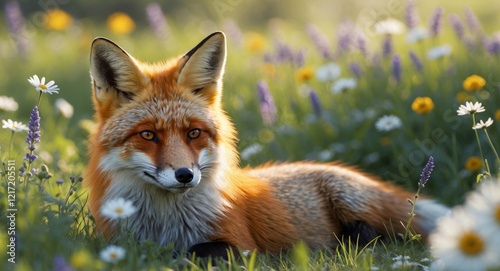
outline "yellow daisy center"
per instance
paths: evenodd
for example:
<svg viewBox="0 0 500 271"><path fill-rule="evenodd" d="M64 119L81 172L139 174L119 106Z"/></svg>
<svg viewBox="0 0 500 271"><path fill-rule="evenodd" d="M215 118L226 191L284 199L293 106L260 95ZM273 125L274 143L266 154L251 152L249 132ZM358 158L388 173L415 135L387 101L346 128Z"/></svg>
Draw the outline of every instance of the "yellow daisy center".
<svg viewBox="0 0 500 271"><path fill-rule="evenodd" d="M116 252L111 252L109 255L111 259L116 259L118 256Z"/></svg>
<svg viewBox="0 0 500 271"><path fill-rule="evenodd" d="M39 84L38 87L44 90L48 89L47 88L46 85L42 84Z"/></svg>
<svg viewBox="0 0 500 271"><path fill-rule="evenodd" d="M484 242L482 238L477 234L473 232L467 232L462 235L459 239L459 249L465 254L469 256L474 256L480 253L484 250Z"/></svg>
<svg viewBox="0 0 500 271"><path fill-rule="evenodd" d="M123 214L124 210L121 208L119 207L115 209L115 213L118 214Z"/></svg>

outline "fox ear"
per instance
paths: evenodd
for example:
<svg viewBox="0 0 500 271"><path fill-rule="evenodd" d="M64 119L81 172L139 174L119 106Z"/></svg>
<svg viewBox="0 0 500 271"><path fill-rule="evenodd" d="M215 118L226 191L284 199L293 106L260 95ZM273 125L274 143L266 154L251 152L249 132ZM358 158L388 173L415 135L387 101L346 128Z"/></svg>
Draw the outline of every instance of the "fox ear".
<svg viewBox="0 0 500 271"><path fill-rule="evenodd" d="M207 37L191 50L182 57L181 61L185 61L180 71L177 82L188 87L196 94L203 96L209 101L213 101L220 96L220 85L222 80L226 58L226 46L225 35L221 32L215 32Z"/></svg>
<svg viewBox="0 0 500 271"><path fill-rule="evenodd" d="M91 47L90 64L90 71L95 97L99 102L109 102L112 104L117 104L130 101L140 89L142 77L135 60L124 50L113 42L105 38L96 38L93 42Z"/></svg>

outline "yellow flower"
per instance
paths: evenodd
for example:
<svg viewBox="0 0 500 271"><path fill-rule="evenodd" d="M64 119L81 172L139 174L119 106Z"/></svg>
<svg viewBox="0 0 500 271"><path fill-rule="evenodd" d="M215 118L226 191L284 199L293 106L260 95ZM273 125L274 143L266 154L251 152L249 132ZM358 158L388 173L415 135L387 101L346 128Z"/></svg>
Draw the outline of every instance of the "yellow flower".
<svg viewBox="0 0 500 271"><path fill-rule="evenodd" d="M314 70L309 66L304 66L297 70L296 74L296 78L298 82L305 82L312 78L314 75Z"/></svg>
<svg viewBox="0 0 500 271"><path fill-rule="evenodd" d="M266 40L264 36L258 33L257 33L252 32L247 34L245 41L247 50L253 53L257 53L261 51L265 48L266 44Z"/></svg>
<svg viewBox="0 0 500 271"><path fill-rule="evenodd" d="M475 91L480 90L484 87L486 83L485 79L480 76L473 74L465 79L463 82L463 86L465 90L470 91Z"/></svg>
<svg viewBox="0 0 500 271"><path fill-rule="evenodd" d="M70 263L77 269L89 265L93 260L91 254L86 250L79 250L72 255L70 259Z"/></svg>
<svg viewBox="0 0 500 271"><path fill-rule="evenodd" d="M434 106L434 104L431 98L429 97L417 97L413 102L411 106L412 110L419 114L426 114L433 110Z"/></svg>
<svg viewBox="0 0 500 271"><path fill-rule="evenodd" d="M117 34L127 34L131 32L135 27L135 23L134 23L133 19L126 14L122 12L117 12L110 15L107 20L107 25L109 29L113 32Z"/></svg>
<svg viewBox="0 0 500 271"><path fill-rule="evenodd" d="M495 115L495 119L498 121L500 121L500 109L498 109L497 111L496 109Z"/></svg>
<svg viewBox="0 0 500 271"><path fill-rule="evenodd" d="M46 27L52 30L61 31L68 29L71 26L72 22L72 17L66 12L60 9L52 9L47 12L45 17L44 19L44 23Z"/></svg>
<svg viewBox="0 0 500 271"><path fill-rule="evenodd" d="M465 163L465 167L467 170L475 172L476 171L480 170L482 167L482 162L480 158L476 156L471 156L473 157L468 158L466 162Z"/></svg>

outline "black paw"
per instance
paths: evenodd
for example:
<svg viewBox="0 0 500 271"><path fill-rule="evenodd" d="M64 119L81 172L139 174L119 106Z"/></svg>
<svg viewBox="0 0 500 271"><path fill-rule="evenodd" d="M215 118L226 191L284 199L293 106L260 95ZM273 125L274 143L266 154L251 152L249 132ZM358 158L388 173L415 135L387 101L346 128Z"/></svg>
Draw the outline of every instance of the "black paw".
<svg viewBox="0 0 500 271"><path fill-rule="evenodd" d="M206 258L211 257L212 259L216 258L220 258L228 261L228 253L231 249L234 253L235 257L239 257L238 249L235 247L225 242L219 241L215 241L213 242L209 242L196 244L189 248L188 253L193 254L198 257Z"/></svg>

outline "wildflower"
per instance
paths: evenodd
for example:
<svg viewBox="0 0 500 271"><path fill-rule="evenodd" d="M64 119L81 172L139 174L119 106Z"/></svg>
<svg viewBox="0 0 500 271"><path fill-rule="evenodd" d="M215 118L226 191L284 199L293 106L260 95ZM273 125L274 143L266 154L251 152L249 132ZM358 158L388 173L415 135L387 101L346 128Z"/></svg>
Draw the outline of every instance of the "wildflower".
<svg viewBox="0 0 500 271"><path fill-rule="evenodd" d="M401 60L399 56L400 55L395 54L392 58L392 73L394 77L394 78L398 84L401 80L401 75L402 71L401 64Z"/></svg>
<svg viewBox="0 0 500 271"><path fill-rule="evenodd" d="M130 16L125 13L121 12L115 12L108 17L107 21L107 25L110 30L114 33L119 34L127 34L131 32L135 27L135 24L133 20Z"/></svg>
<svg viewBox="0 0 500 271"><path fill-rule="evenodd" d="M170 32L169 29L165 16L159 4L157 3L151 3L146 6L146 11L147 17L149 24L156 36L158 38L162 40L168 38Z"/></svg>
<svg viewBox="0 0 500 271"><path fill-rule="evenodd" d="M423 188L430 178L430 176L435 166L434 162L434 158L431 156L430 156L428 161L422 171L420 177L418 184L419 186Z"/></svg>
<svg viewBox="0 0 500 271"><path fill-rule="evenodd" d="M384 132L388 132L401 127L402 125L400 118L394 115L385 115L379 119L375 124L376 129L379 131Z"/></svg>
<svg viewBox="0 0 500 271"><path fill-rule="evenodd" d="M315 25L311 24L307 24L306 27L306 32L309 37L312 41L314 45L324 59L331 59L332 55L330 49L330 45L328 40L320 31Z"/></svg>
<svg viewBox="0 0 500 271"><path fill-rule="evenodd" d="M417 71L422 71L423 65L422 67L422 63L416 54L412 51L410 51L409 54L411 60L413 65Z"/></svg>
<svg viewBox="0 0 500 271"><path fill-rule="evenodd" d="M336 81L332 86L331 89L334 94L338 94L339 93L356 88L357 84L357 83L356 79L352 78L341 78L337 80Z"/></svg>
<svg viewBox="0 0 500 271"><path fill-rule="evenodd" d="M475 129L473 130L484 129L492 125L493 123L493 119L489 118L488 119L486 122L483 122L483 120L480 120L480 122L476 124L476 125L471 128Z"/></svg>
<svg viewBox="0 0 500 271"><path fill-rule="evenodd" d="M224 31L228 36L230 41L238 46L242 45L243 39L243 35L240 28L238 26L234 21L230 19L225 19L222 24L222 29L223 27Z"/></svg>
<svg viewBox="0 0 500 271"><path fill-rule="evenodd" d="M473 74L465 79L463 82L463 86L465 90L470 91L474 91L481 90L486 84L486 82L484 78L475 74Z"/></svg>
<svg viewBox="0 0 500 271"><path fill-rule="evenodd" d="M489 233L489 236L493 243L498 245L500 241L500 180L495 180L490 182L482 182L476 190L467 197L465 207L475 218L479 226Z"/></svg>
<svg viewBox="0 0 500 271"><path fill-rule="evenodd" d="M426 39L429 35L427 30L421 27L414 27L416 28L412 28L408 33L406 37L406 41L411 44L415 43L422 40Z"/></svg>
<svg viewBox="0 0 500 271"><path fill-rule="evenodd" d="M361 77L362 73L362 69L360 65L356 62L351 62L349 65L349 69L357 78Z"/></svg>
<svg viewBox="0 0 500 271"><path fill-rule="evenodd" d="M332 81L336 79L340 76L341 72L341 70L340 66L332 62L330 63L320 67L316 70L316 75L317 79L323 82Z"/></svg>
<svg viewBox="0 0 500 271"><path fill-rule="evenodd" d="M473 216L465 211L464 208L455 208L450 216L446 216L437 221L437 229L431 234L430 239L431 249L433 256L439 260L441 265L447 270L453 270L457 271L466 270L487 270L489 267L498 263L498 251L495 251L494 244L483 228L479 226Z"/></svg>
<svg viewBox="0 0 500 271"><path fill-rule="evenodd" d="M267 84L264 80L259 80L258 85L257 83L257 88L260 99L260 109L264 124L269 125L273 124L276 120L277 118L276 114L276 109L275 105L274 100L270 92L269 88Z"/></svg>
<svg viewBox="0 0 500 271"><path fill-rule="evenodd" d="M72 105L64 99L60 98L58 98L55 102L55 106L57 110L61 113L61 115L68 119L72 117L74 112L74 109Z"/></svg>
<svg viewBox="0 0 500 271"><path fill-rule="evenodd" d="M420 22L420 18L416 6L417 8L417 1L415 0L409 0L407 3L406 7L405 18L406 24L409 29L414 29Z"/></svg>
<svg viewBox="0 0 500 271"><path fill-rule="evenodd" d="M64 180L63 179L59 179L54 182L58 185L62 185L64 182Z"/></svg>
<svg viewBox="0 0 500 271"><path fill-rule="evenodd" d="M51 10L50 10L45 14L44 23L46 27L52 30L61 31L68 29L71 26L72 22L72 17L66 12L60 9L53 9Z"/></svg>
<svg viewBox="0 0 500 271"><path fill-rule="evenodd" d="M5 96L0 96L0 110L7 111L16 111L18 108L18 104L13 98Z"/></svg>
<svg viewBox="0 0 500 271"><path fill-rule="evenodd" d="M23 57L25 57L30 47L30 42L31 38L26 29L26 24L18 1L10 0L5 5L4 12L10 34L16 45L17 53Z"/></svg>
<svg viewBox="0 0 500 271"><path fill-rule="evenodd" d="M482 28L481 24L479 20L472 10L469 8L465 8L465 10L464 11L467 24L472 33L482 33Z"/></svg>
<svg viewBox="0 0 500 271"><path fill-rule="evenodd" d="M257 143L256 143L247 147L241 151L240 155L243 160L247 160L250 159L250 158L263 150L263 146Z"/></svg>
<svg viewBox="0 0 500 271"><path fill-rule="evenodd" d="M321 117L322 113L322 109L321 105L320 100L317 94L313 89L309 88L308 87L308 92L311 103L316 116L319 117Z"/></svg>
<svg viewBox="0 0 500 271"><path fill-rule="evenodd" d="M458 108L457 113L460 117L462 115L473 114L483 112L485 111L485 109L481 103L479 102L472 103L472 102L467 101L465 105L460 105L459 110Z"/></svg>
<svg viewBox="0 0 500 271"><path fill-rule="evenodd" d="M13 133L17 133L23 131L27 131L28 129L28 127L21 122L13 121L10 119L6 120L2 120L3 124L2 128L10 129Z"/></svg>
<svg viewBox="0 0 500 271"><path fill-rule="evenodd" d="M53 270L56 271L72 271L73 269L66 261L62 255L56 255L53 260Z"/></svg>
<svg viewBox="0 0 500 271"><path fill-rule="evenodd" d="M469 171L474 172L480 170L483 166L482 159L476 156L472 156L467 159L465 163L465 169Z"/></svg>
<svg viewBox="0 0 500 271"><path fill-rule="evenodd" d="M30 163L37 159L37 156L33 154L33 152L36 148L35 144L40 142L40 117L39 113L38 108L39 107L35 106L32 111L30 118L29 128L28 135L26 139L26 143L28 143L28 149L29 151L24 159Z"/></svg>
<svg viewBox="0 0 500 271"><path fill-rule="evenodd" d="M38 76L36 74L30 78L29 77L28 82L36 88L36 90L42 93L47 93L51 94L55 93L58 94L59 87L58 89L58 87L53 80L49 81L46 85L45 82L45 77L44 77L40 80Z"/></svg>
<svg viewBox="0 0 500 271"><path fill-rule="evenodd" d="M137 207L133 206L132 202L123 198L116 198L118 199L114 199L106 201L102 207L101 210L102 215L112 220L128 218L129 217L137 211Z"/></svg>
<svg viewBox="0 0 500 271"><path fill-rule="evenodd" d="M412 110L419 114L426 114L433 110L434 106L434 104L431 98L429 97L416 97L411 106Z"/></svg>
<svg viewBox="0 0 500 271"><path fill-rule="evenodd" d="M110 263L116 263L123 259L125 256L126 252L124 248L114 245L110 245L100 252L100 258L104 261Z"/></svg>
<svg viewBox="0 0 500 271"><path fill-rule="evenodd" d="M306 82L311 79L314 75L314 70L309 66L305 66L298 69L295 75L296 75L296 80L301 83Z"/></svg>
<svg viewBox="0 0 500 271"><path fill-rule="evenodd" d="M463 40L464 38L464 33L465 33L463 24L458 15L454 14L452 14L449 16L449 20L453 28L456 35L459 40Z"/></svg>
<svg viewBox="0 0 500 271"><path fill-rule="evenodd" d="M462 91L457 93L456 98L457 102L461 103L465 102L470 99L471 96L470 96L468 92Z"/></svg>
<svg viewBox="0 0 500 271"><path fill-rule="evenodd" d="M434 11L430 18L430 27L429 32L431 36L431 37L435 37L439 35L442 29L442 20L444 9L441 7L437 7Z"/></svg>
<svg viewBox="0 0 500 271"><path fill-rule="evenodd" d="M343 21L337 29L337 33L338 49L338 54L341 54L350 50L352 46L354 39L354 27L351 21Z"/></svg>
<svg viewBox="0 0 500 271"><path fill-rule="evenodd" d="M93 260L91 254L86 250L80 250L76 252L70 257L70 262L74 268L79 269L85 266L88 266Z"/></svg>
<svg viewBox="0 0 500 271"><path fill-rule="evenodd" d="M258 33L253 32L249 33L248 33L245 40L246 40L246 49L252 53L258 53L262 51L265 48L266 44L266 40L264 36Z"/></svg>
<svg viewBox="0 0 500 271"><path fill-rule="evenodd" d="M496 32L496 33L491 36L493 37L487 38L483 38L486 40L484 41L486 50L491 54L496 56L496 55L500 54L500 32Z"/></svg>
<svg viewBox="0 0 500 271"><path fill-rule="evenodd" d="M364 36L364 35L358 33L356 37L356 46L360 51L362 55L366 57L368 55L367 42L365 37Z"/></svg>
<svg viewBox="0 0 500 271"><path fill-rule="evenodd" d="M401 21L391 18L385 20L377 22L374 26L375 32L378 34L390 35L399 34L403 33L405 30L405 26Z"/></svg>
<svg viewBox="0 0 500 271"><path fill-rule="evenodd" d="M427 55L428 59L438 59L448 55L451 53L451 46L447 44L439 46L437 46L432 48L427 51Z"/></svg>
<svg viewBox="0 0 500 271"><path fill-rule="evenodd" d="M387 56L391 55L393 51L393 47L392 36L390 35L385 35L383 40L382 47L382 52L383 56Z"/></svg>

